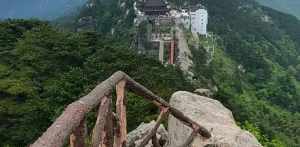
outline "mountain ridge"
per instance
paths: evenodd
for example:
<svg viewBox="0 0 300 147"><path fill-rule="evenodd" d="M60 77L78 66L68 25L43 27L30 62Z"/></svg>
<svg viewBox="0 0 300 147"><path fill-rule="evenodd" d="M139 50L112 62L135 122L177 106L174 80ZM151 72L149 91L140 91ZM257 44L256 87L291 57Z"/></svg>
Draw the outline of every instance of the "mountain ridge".
<svg viewBox="0 0 300 147"><path fill-rule="evenodd" d="M294 15L295 16L299 19L300 19L300 13L299 6L300 8L300 3L299 1L291 0L256 0L263 5L277 10L283 12Z"/></svg>

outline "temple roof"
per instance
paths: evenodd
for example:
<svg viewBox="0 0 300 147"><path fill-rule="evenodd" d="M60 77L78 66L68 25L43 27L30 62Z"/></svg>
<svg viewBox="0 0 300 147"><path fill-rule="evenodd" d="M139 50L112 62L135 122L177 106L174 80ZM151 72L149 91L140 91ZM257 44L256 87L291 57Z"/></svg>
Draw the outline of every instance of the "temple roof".
<svg viewBox="0 0 300 147"><path fill-rule="evenodd" d="M165 7L168 5L162 0L146 0L145 5L144 3L144 7Z"/></svg>
<svg viewBox="0 0 300 147"><path fill-rule="evenodd" d="M164 15L170 10L167 8L167 4L162 0L145 0L141 6L141 11L143 12L147 15L154 16Z"/></svg>

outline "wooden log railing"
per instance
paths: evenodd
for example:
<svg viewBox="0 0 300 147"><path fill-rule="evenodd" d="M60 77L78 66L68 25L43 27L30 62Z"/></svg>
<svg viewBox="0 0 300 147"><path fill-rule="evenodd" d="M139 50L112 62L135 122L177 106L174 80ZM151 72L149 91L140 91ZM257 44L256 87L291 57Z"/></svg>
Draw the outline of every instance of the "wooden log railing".
<svg viewBox="0 0 300 147"><path fill-rule="evenodd" d="M199 124L183 114L181 111L169 105L166 101L135 81L122 71L118 71L109 78L94 88L89 94L70 104L56 120L47 130L47 131L32 144L31 147L61 147L65 145L67 138L69 138L70 144L71 147L84 147L85 133L84 125L86 114L98 106L99 106L97 118L93 131L92 138L92 147L125 147L126 145L127 130L126 117L126 96L125 89L127 89L149 100L155 105L159 107L161 111L155 126L145 138L139 146L140 147L144 146L152 139L154 146L160 146L157 142L156 133L157 129L162 121L169 113L194 130L188 139L181 147L186 147L192 142L194 137L199 134L206 138L210 138L211 136L210 132ZM112 102L111 95L114 88L116 89L116 94L117 98L116 105L116 115L112 111Z"/></svg>

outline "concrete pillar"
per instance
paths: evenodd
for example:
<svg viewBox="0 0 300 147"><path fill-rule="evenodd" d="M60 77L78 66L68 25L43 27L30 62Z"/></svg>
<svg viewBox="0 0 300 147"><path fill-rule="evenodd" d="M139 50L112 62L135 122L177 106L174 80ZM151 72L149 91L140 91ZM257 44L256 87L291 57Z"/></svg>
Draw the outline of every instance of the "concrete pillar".
<svg viewBox="0 0 300 147"><path fill-rule="evenodd" d="M162 40L160 40L159 45L159 60L162 64L164 61L164 41Z"/></svg>

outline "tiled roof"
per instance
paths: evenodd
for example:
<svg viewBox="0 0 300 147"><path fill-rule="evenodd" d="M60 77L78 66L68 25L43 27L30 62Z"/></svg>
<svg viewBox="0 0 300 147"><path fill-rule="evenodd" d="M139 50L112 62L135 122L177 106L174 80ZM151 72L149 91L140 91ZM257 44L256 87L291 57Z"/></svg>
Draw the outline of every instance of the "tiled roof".
<svg viewBox="0 0 300 147"><path fill-rule="evenodd" d="M148 7L157 7L166 6L166 3L162 0L146 0L145 5L143 6Z"/></svg>

